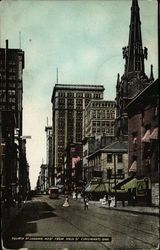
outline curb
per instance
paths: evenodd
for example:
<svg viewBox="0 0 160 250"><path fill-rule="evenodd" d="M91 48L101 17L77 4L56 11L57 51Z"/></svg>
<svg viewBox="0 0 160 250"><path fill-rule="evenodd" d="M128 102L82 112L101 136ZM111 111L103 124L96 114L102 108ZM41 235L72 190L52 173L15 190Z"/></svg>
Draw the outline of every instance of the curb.
<svg viewBox="0 0 160 250"><path fill-rule="evenodd" d="M117 211L115 210L119 211L129 213L141 214L146 215L158 216L159 218L159 213L153 212L146 212L142 211L130 210L126 210L118 208L116 208L110 207L112 208L104 207L100 206L100 208L102 208L110 210L114 210Z"/></svg>

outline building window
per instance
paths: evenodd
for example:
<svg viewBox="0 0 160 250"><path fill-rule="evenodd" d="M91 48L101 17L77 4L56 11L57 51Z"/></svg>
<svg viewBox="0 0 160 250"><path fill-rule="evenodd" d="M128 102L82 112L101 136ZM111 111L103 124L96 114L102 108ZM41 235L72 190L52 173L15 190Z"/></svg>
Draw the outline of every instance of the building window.
<svg viewBox="0 0 160 250"><path fill-rule="evenodd" d="M122 163L123 161L123 159L122 154L118 154L117 157L117 161L118 163Z"/></svg>
<svg viewBox="0 0 160 250"><path fill-rule="evenodd" d="M118 173L117 171L118 175L124 174L123 173L123 169L118 169Z"/></svg>
<svg viewBox="0 0 160 250"><path fill-rule="evenodd" d="M112 173L112 169L107 169L107 179L111 179Z"/></svg>
<svg viewBox="0 0 160 250"><path fill-rule="evenodd" d="M112 154L107 154L107 161L108 163L112 163Z"/></svg>
<svg viewBox="0 0 160 250"><path fill-rule="evenodd" d="M157 117L158 113L158 107L156 107L158 106L154 107L154 117Z"/></svg>

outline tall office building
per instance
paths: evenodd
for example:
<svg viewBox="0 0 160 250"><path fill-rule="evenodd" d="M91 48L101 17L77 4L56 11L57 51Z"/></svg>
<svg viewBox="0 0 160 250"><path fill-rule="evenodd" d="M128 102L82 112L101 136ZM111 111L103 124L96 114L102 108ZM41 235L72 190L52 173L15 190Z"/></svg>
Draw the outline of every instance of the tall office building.
<svg viewBox="0 0 160 250"><path fill-rule="evenodd" d="M23 195L24 194L23 181L23 173L27 170L23 169L29 167L24 162L25 153L23 151L22 128L22 113L23 109L22 105L23 85L22 78L24 66L24 52L20 49L12 49L8 48L8 40L6 40L6 48L1 48L0 51L0 101L1 123L1 143L2 147L1 170L1 175L2 187L5 189L1 191L6 193L9 198L19 192Z"/></svg>
<svg viewBox="0 0 160 250"><path fill-rule="evenodd" d="M104 86L100 85L80 85L76 84L72 85L64 84L56 84L54 87L51 101L53 105L52 109L53 109L52 119L53 139L53 154L54 184L61 184L61 181L63 173L63 160L65 149L72 143L80 142L84 136L84 112L86 107L89 103L91 99L103 99Z"/></svg>

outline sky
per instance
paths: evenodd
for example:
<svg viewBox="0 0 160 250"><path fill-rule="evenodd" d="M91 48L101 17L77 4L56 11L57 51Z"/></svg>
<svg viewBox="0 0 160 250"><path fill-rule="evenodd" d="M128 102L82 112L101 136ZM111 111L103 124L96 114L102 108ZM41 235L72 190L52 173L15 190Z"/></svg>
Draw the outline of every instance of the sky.
<svg viewBox="0 0 160 250"><path fill-rule="evenodd" d="M56 72L58 67L58 83L73 84L100 84L105 86L104 97L107 100L114 100L116 94L115 90L118 72L122 76L124 72L124 61L122 55L122 47L128 45L130 17L131 0L85 0L60 1L50 0L3 0L0 3L0 44L1 48L5 48L5 40L9 39L9 48L21 48L25 53L25 67L23 73L23 135L29 135L33 138L27 140L27 159L30 166L30 175L31 187L35 188L41 164L46 162L46 142L45 127L48 119L48 125L52 125L52 108L51 99L53 88L57 80ZM150 76L150 65L153 64L154 68L154 77L157 78L158 73L157 24L157 0L139 0L140 14L143 46L148 47L148 59L145 63L145 70L147 75Z"/></svg>

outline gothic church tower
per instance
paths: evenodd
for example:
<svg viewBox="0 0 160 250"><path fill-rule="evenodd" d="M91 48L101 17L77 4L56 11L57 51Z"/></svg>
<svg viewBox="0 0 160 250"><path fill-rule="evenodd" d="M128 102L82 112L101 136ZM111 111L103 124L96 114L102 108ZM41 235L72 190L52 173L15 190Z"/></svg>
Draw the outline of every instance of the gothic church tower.
<svg viewBox="0 0 160 250"><path fill-rule="evenodd" d="M116 129L118 137L122 135L128 135L128 122L127 115L125 112L125 106L139 93L145 88L154 80L153 73L153 67L151 64L151 74L149 79L145 73L144 59L148 59L147 58L148 51L146 47L143 48L142 42L141 29L140 12L138 4L138 0L132 0L131 15L129 30L129 40L128 45L122 49L123 55L124 60L125 58L125 64L124 73L120 80L119 73L117 78L116 93L117 115Z"/></svg>

